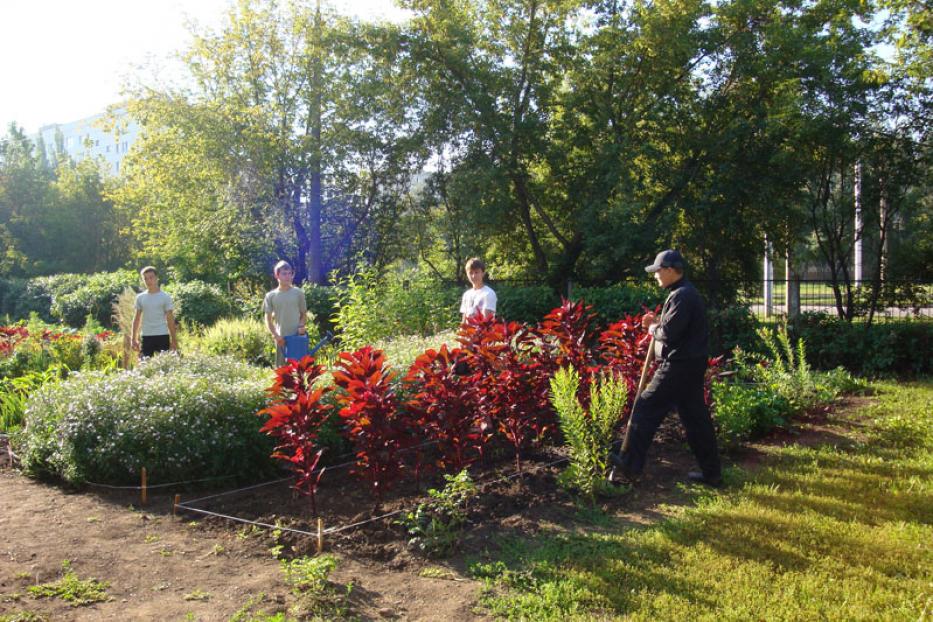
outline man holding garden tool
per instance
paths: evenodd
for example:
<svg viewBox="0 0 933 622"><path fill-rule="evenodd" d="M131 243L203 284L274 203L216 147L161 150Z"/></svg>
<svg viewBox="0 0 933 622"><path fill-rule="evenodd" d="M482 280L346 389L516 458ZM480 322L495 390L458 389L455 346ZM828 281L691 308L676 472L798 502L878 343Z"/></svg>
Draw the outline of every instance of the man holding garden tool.
<svg viewBox="0 0 933 622"><path fill-rule="evenodd" d="M702 470L687 474L690 480L716 487L722 486L720 459L712 420L704 399L704 383L708 354L708 330L704 302L695 288L684 276L685 261L677 250L665 250L658 254L653 264L645 267L646 271L653 274L659 285L670 291L659 316L649 312L645 314L642 321L652 337L641 380L620 453L610 455L620 477L630 482L636 481L643 471L650 445L657 429L670 410L676 408L686 431L688 442ZM652 355L660 363L650 383L644 386Z"/></svg>

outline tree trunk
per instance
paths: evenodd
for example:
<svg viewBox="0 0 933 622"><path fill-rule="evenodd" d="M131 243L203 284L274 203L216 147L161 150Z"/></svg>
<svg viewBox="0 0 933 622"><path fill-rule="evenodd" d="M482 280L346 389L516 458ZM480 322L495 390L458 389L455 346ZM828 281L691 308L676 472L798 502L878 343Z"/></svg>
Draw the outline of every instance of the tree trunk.
<svg viewBox="0 0 933 622"><path fill-rule="evenodd" d="M536 268L540 275L546 276L548 272L548 261L545 253L540 243L531 218L531 207L526 182L523 175L520 172L514 171L511 176L518 203L520 217L532 248L535 259Z"/></svg>
<svg viewBox="0 0 933 622"><path fill-rule="evenodd" d="M326 280L324 267L321 235L322 195L322 156L321 135L322 113L322 96L321 23L320 0L318 0L316 8L314 32L315 55L311 89L313 94L311 103L312 141L312 152L309 171L311 180L308 215L310 227L307 250L309 262L308 267L308 280L315 284L324 284Z"/></svg>
<svg viewBox="0 0 933 622"><path fill-rule="evenodd" d="M307 261L307 257L309 246L310 246L306 228L302 219L302 208L301 201L303 193L304 181L303 176L299 176L300 183L295 183L292 189L291 198L293 203L292 208L292 212L293 228L296 236L297 250L297 257L294 267L294 282L298 285L302 284L308 278Z"/></svg>

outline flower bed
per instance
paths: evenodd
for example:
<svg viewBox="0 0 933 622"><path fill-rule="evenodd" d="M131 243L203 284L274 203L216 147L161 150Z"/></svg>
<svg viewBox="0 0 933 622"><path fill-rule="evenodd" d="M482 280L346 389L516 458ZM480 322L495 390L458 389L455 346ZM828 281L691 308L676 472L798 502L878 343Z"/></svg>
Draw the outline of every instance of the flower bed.
<svg viewBox="0 0 933 622"><path fill-rule="evenodd" d="M271 440L258 431L255 413L264 406L268 373L226 357L189 356L182 358L172 354L162 354L140 364L135 370L116 373L86 372L73 374L61 383L39 389L28 401L21 453L25 470L30 474L60 477L75 484L86 481L111 484L138 484L140 469L146 467L153 483L188 480L214 476L234 476L241 479L256 479L271 473Z"/></svg>

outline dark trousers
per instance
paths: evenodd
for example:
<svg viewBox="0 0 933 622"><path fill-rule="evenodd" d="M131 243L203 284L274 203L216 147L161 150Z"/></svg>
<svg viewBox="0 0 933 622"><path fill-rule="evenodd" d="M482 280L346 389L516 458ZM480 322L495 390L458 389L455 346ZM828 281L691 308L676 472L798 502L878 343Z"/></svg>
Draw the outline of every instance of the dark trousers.
<svg viewBox="0 0 933 622"><path fill-rule="evenodd" d="M152 336L143 336L141 342L141 357L146 358L150 357L156 353L169 350L171 345L169 335L156 335Z"/></svg>
<svg viewBox="0 0 933 622"><path fill-rule="evenodd" d="M676 408L686 431L687 439L703 473L707 478L716 479L722 474L714 427L704 399L704 379L707 363L706 359L687 359L661 362L654 376L637 400L622 455L625 470L631 475L638 475L643 471L648 451L658 427L670 411Z"/></svg>

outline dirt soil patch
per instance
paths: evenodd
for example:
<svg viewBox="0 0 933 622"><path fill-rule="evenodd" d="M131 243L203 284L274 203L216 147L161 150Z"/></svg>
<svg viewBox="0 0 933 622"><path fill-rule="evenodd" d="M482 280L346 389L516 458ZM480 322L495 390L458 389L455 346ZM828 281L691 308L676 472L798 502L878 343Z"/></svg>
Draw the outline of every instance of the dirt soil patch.
<svg viewBox="0 0 933 622"><path fill-rule="evenodd" d="M275 538L271 532L220 518L194 514L172 517L172 493L150 495L149 504L141 509L137 492L73 491L27 478L9 467L2 467L0 481L0 615L27 612L52 620L227 620L251 601L263 598L259 610L285 610L293 600L278 563L268 549L282 544L288 556L313 553L316 539L287 533ZM472 506L461 554L445 560L427 559L408 548L405 531L391 517L325 536L325 549L336 554L340 563L330 578L337 584L354 584L350 594L351 616L364 620L487 620L475 607L481 585L468 577L469 560L494 558L498 539L509 533L532 537L543 529L601 529L556 483L561 453L551 450L527 457L523 479L509 478L515 467L506 457L485 466L478 477L482 493ZM651 524L692 501L691 489L681 485L694 462L674 416L662 427L644 479L634 490L602 502L599 511L635 524ZM197 508L314 532L307 498L295 498L286 483L194 503ZM863 404L866 398L853 398L829 410L812 413L763 440L725 458L725 462L754 469L765 459L764 446L792 443L810 445L844 442L843 431L859 425L845 413ZM374 517L373 503L364 486L344 470L335 470L324 477L317 505L327 527L339 527ZM58 580L65 559L80 578L108 581L111 601L76 607L57 599L33 599L27 592L28 586ZM411 487L396 491L375 510L375 514L412 509L424 497ZM183 501L213 492L184 492Z"/></svg>

